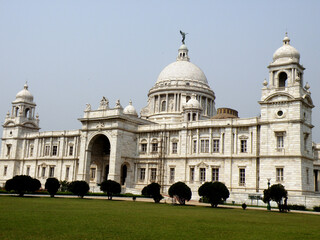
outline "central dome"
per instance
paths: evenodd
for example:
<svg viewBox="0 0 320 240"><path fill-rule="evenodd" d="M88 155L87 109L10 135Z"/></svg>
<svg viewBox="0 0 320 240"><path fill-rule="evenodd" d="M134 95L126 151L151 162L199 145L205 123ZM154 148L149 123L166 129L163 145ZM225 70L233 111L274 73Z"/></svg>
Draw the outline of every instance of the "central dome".
<svg viewBox="0 0 320 240"><path fill-rule="evenodd" d="M165 67L159 75L158 80L157 78L157 83L160 83L161 81L174 80L189 80L198 81L203 83L208 84L206 76L200 68L194 64L188 61L177 61L172 63Z"/></svg>

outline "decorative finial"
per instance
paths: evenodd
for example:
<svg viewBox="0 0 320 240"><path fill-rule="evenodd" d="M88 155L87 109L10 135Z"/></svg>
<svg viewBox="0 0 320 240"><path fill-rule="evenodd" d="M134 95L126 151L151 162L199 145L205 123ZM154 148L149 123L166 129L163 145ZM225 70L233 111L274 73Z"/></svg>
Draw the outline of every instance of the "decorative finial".
<svg viewBox="0 0 320 240"><path fill-rule="evenodd" d="M28 90L28 85L26 80L24 87L24 89Z"/></svg>
<svg viewBox="0 0 320 240"><path fill-rule="evenodd" d="M267 87L268 83L266 79L266 77L263 82L263 86Z"/></svg>
<svg viewBox="0 0 320 240"><path fill-rule="evenodd" d="M285 36L283 40L284 44L285 45L289 45L290 41L290 37L289 39L288 34L289 33L285 32Z"/></svg>
<svg viewBox="0 0 320 240"><path fill-rule="evenodd" d="M130 98L129 105L132 105L132 100Z"/></svg>
<svg viewBox="0 0 320 240"><path fill-rule="evenodd" d="M182 37L182 44L185 44L185 36L189 33L185 33L180 30L180 33Z"/></svg>
<svg viewBox="0 0 320 240"><path fill-rule="evenodd" d="M307 90L311 89L310 88L310 85L308 83L307 81L304 88Z"/></svg>

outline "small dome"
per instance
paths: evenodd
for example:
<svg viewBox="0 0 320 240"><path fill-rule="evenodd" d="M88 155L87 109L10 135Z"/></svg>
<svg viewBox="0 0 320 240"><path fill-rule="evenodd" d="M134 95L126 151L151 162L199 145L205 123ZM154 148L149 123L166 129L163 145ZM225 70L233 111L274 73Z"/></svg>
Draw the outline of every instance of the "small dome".
<svg viewBox="0 0 320 240"><path fill-rule="evenodd" d="M177 61L172 63L165 67L159 75L157 82L158 83L162 81L173 80L193 80L208 84L207 79L205 75L201 69L194 64L188 61Z"/></svg>
<svg viewBox="0 0 320 240"><path fill-rule="evenodd" d="M27 82L24 86L24 89L17 93L16 98L15 102L16 101L21 101L26 102L33 103L33 98L34 98L32 94L28 91L28 87Z"/></svg>
<svg viewBox="0 0 320 240"><path fill-rule="evenodd" d="M300 58L300 54L295 48L290 45L290 40L286 33L285 39L284 37L283 42L283 46L277 49L273 55L273 62L276 63L281 63L285 62L292 61L299 63Z"/></svg>
<svg viewBox="0 0 320 240"><path fill-rule="evenodd" d="M137 112L133 105L132 106L132 102L130 99L129 105L124 108L123 112L124 114L138 116Z"/></svg>
<svg viewBox="0 0 320 240"><path fill-rule="evenodd" d="M187 108L195 108L200 109L201 107L199 102L196 98L195 95L192 95L192 98L186 103L184 107Z"/></svg>
<svg viewBox="0 0 320 240"><path fill-rule="evenodd" d="M182 44L179 49L180 50L188 50L187 46L184 44Z"/></svg>

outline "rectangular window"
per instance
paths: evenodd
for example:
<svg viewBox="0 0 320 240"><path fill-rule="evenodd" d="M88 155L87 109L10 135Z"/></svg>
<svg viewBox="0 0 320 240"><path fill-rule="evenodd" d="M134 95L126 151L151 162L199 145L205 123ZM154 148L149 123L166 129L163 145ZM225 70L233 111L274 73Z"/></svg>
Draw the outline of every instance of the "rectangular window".
<svg viewBox="0 0 320 240"><path fill-rule="evenodd" d="M177 154L177 142L173 142L172 145L172 152L173 154Z"/></svg>
<svg viewBox="0 0 320 240"><path fill-rule="evenodd" d="M29 156L32 157L33 157L33 155L34 147L30 147L30 152Z"/></svg>
<svg viewBox="0 0 320 240"><path fill-rule="evenodd" d="M175 168L170 168L170 180L168 181L173 182L174 182L175 178Z"/></svg>
<svg viewBox="0 0 320 240"><path fill-rule="evenodd" d="M8 166L4 166L4 169L3 176L6 176L7 174L7 172Z"/></svg>
<svg viewBox="0 0 320 240"><path fill-rule="evenodd" d="M90 180L93 181L95 180L96 174L96 168L90 168Z"/></svg>
<svg viewBox="0 0 320 240"><path fill-rule="evenodd" d="M241 140L241 149L240 149L242 153L248 152L247 151L247 140Z"/></svg>
<svg viewBox="0 0 320 240"><path fill-rule="evenodd" d="M197 140L194 140L193 143L193 153L197 153Z"/></svg>
<svg viewBox="0 0 320 240"><path fill-rule="evenodd" d="M42 167L42 177L44 178L45 177L46 167Z"/></svg>
<svg viewBox="0 0 320 240"><path fill-rule="evenodd" d="M54 177L54 171L55 167L54 166L50 166L49 171L49 177Z"/></svg>
<svg viewBox="0 0 320 240"><path fill-rule="evenodd" d="M283 148L284 146L284 139L282 134L281 136L277 136L277 148Z"/></svg>
<svg viewBox="0 0 320 240"><path fill-rule="evenodd" d="M57 154L57 146L56 145L52 147L52 156L56 156Z"/></svg>
<svg viewBox="0 0 320 240"><path fill-rule="evenodd" d="M150 179L152 181L156 181L156 177L157 169L155 168L151 168Z"/></svg>
<svg viewBox="0 0 320 240"><path fill-rule="evenodd" d="M219 180L219 168L212 168L212 182L220 181Z"/></svg>
<svg viewBox="0 0 320 240"><path fill-rule="evenodd" d="M206 168L200 168L200 182L205 182L206 180Z"/></svg>
<svg viewBox="0 0 320 240"><path fill-rule="evenodd" d="M201 140L200 145L200 151L203 153L208 153L209 151L209 140Z"/></svg>
<svg viewBox="0 0 320 240"><path fill-rule="evenodd" d="M152 143L152 152L158 152L158 143Z"/></svg>
<svg viewBox="0 0 320 240"><path fill-rule="evenodd" d="M147 151L147 143L142 143L141 146L141 151L142 153L146 153Z"/></svg>
<svg viewBox="0 0 320 240"><path fill-rule="evenodd" d="M245 186L245 169L244 168L240 168L239 171L239 186Z"/></svg>
<svg viewBox="0 0 320 240"><path fill-rule="evenodd" d="M213 152L219 152L219 140L218 139L214 139L213 142Z"/></svg>
<svg viewBox="0 0 320 240"><path fill-rule="evenodd" d="M69 178L69 174L70 168L71 167L67 166L66 167L65 180L68 180Z"/></svg>
<svg viewBox="0 0 320 240"><path fill-rule="evenodd" d="M309 183L309 168L306 168L306 177L307 183L309 186L310 181Z"/></svg>
<svg viewBox="0 0 320 240"><path fill-rule="evenodd" d="M39 178L40 176L40 166L38 166L37 175Z"/></svg>
<svg viewBox="0 0 320 240"><path fill-rule="evenodd" d="M30 166L27 166L26 171L26 175L30 175Z"/></svg>
<svg viewBox="0 0 320 240"><path fill-rule="evenodd" d="M144 181L145 179L145 170L147 169L143 168L140 168L139 179L140 181Z"/></svg>
<svg viewBox="0 0 320 240"><path fill-rule="evenodd" d="M284 169L282 168L276 168L276 181L278 182L282 182L283 180L284 173Z"/></svg>
<svg viewBox="0 0 320 240"><path fill-rule="evenodd" d="M194 168L190 168L190 182L193 183L194 181L194 174L195 170L194 172L195 169Z"/></svg>
<svg viewBox="0 0 320 240"><path fill-rule="evenodd" d="M45 146L45 151L44 155L47 156L49 156L50 152L50 146Z"/></svg>
<svg viewBox="0 0 320 240"><path fill-rule="evenodd" d="M69 146L69 156L72 156L73 155L73 151L74 147L73 146Z"/></svg>

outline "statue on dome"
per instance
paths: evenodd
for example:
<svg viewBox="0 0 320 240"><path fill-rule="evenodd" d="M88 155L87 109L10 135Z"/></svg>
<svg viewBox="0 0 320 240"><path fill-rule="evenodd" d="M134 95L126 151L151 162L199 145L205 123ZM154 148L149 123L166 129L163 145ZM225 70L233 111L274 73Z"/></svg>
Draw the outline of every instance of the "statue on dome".
<svg viewBox="0 0 320 240"><path fill-rule="evenodd" d="M180 33L182 37L182 43L185 44L185 36L189 33L185 33L180 30Z"/></svg>

